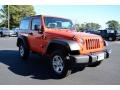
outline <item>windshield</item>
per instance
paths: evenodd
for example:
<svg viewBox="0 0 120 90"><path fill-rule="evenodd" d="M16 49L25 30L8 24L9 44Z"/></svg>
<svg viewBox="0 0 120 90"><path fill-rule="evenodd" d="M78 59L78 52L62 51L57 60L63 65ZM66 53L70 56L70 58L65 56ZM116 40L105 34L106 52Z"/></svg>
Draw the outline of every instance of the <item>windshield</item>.
<svg viewBox="0 0 120 90"><path fill-rule="evenodd" d="M71 20L59 18L51 17L44 17L45 24L47 28L54 28L65 29L69 29L73 30L74 29L73 24Z"/></svg>

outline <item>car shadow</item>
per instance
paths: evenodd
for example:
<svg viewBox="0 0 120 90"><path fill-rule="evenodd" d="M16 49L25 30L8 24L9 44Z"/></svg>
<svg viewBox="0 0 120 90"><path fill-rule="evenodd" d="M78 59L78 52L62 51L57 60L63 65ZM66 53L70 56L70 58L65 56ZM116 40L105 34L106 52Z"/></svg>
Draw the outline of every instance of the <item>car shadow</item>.
<svg viewBox="0 0 120 90"><path fill-rule="evenodd" d="M31 78L44 80L51 79L57 79L50 70L49 63L48 65L48 60L45 58L39 55L34 54L30 54L30 55L29 59L25 61L20 59L19 54L17 50L0 50L0 63L2 63L8 65L8 69L14 73L18 75L25 76L30 76ZM74 70L73 74L74 73L78 71L82 71L84 68L82 67L81 69L80 67L75 69Z"/></svg>

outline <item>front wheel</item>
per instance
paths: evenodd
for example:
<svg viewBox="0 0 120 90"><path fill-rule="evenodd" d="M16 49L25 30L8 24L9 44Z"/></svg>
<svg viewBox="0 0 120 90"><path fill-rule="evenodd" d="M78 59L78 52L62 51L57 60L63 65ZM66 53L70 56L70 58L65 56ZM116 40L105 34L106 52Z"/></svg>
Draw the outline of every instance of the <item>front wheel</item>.
<svg viewBox="0 0 120 90"><path fill-rule="evenodd" d="M66 59L66 55L61 52L62 51L55 51L54 53L53 51L51 58L50 63L52 71L56 77L56 78L60 78L58 79L63 78L69 75L70 73L71 75L71 70L69 66L70 66L70 64Z"/></svg>

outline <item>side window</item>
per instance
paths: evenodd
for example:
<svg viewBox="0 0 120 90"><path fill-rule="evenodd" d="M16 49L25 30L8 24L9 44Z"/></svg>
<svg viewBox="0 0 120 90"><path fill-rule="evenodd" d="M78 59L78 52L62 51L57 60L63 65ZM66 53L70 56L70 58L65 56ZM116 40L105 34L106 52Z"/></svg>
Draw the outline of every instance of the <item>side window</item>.
<svg viewBox="0 0 120 90"><path fill-rule="evenodd" d="M23 20L22 20L20 24L20 29L24 30L28 30L29 28L29 20L27 19Z"/></svg>
<svg viewBox="0 0 120 90"><path fill-rule="evenodd" d="M39 18L33 18L32 21L32 30L38 31L36 30L41 30L41 19Z"/></svg>

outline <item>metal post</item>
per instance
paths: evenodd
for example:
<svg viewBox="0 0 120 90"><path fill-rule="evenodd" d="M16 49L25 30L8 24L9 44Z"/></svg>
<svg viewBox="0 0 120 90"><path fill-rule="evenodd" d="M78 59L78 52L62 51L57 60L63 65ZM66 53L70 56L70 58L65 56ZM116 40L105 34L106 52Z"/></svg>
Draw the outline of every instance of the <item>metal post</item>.
<svg viewBox="0 0 120 90"><path fill-rule="evenodd" d="M8 30L10 30L10 25L9 18L10 20L9 14L10 16L9 11L9 4L8 6Z"/></svg>

